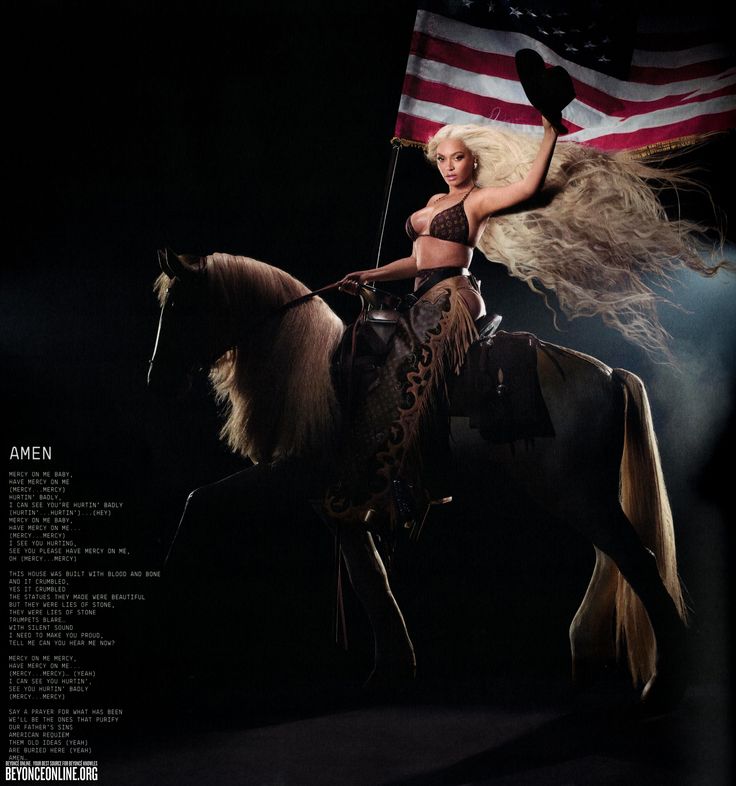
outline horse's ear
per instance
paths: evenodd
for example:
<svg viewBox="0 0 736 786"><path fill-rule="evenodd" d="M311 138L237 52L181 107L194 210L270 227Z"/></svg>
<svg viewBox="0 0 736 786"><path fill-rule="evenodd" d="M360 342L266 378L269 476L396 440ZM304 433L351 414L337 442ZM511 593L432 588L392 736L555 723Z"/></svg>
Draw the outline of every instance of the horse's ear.
<svg viewBox="0 0 736 786"><path fill-rule="evenodd" d="M192 278L201 274L204 272L204 259L200 258L191 258L187 256L177 254L169 248L157 250L159 264L161 271L172 279L176 277L180 279Z"/></svg>
<svg viewBox="0 0 736 786"><path fill-rule="evenodd" d="M157 255L158 261L161 272L168 276L170 278L174 278L175 275L169 264L168 259L168 249L157 249Z"/></svg>

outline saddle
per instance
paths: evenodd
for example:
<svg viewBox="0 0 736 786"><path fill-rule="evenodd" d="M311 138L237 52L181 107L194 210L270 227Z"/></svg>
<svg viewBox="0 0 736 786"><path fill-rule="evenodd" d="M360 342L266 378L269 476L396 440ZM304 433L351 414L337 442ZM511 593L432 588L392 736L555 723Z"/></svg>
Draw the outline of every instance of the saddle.
<svg viewBox="0 0 736 786"><path fill-rule="evenodd" d="M341 403L349 409L352 403L370 390L376 383L378 372L389 350L399 319L414 302L362 283L357 292L361 300L361 311L356 321L348 326L344 332L333 362L333 379ZM476 343L490 339L498 328L503 317L495 315L482 317L477 323L479 337Z"/></svg>
<svg viewBox="0 0 736 786"><path fill-rule="evenodd" d="M530 441L537 437L553 437L555 432L541 391L536 368L536 356L539 340L532 333L511 333L497 330L503 317L494 314L481 318L477 324L479 336L470 348L460 374L448 379L449 415L459 417L467 417L471 428L477 429L484 439L493 443L512 443L518 440ZM339 397L347 412L378 383L378 373L387 354L398 322L405 307L405 300L369 285L361 285L357 291L363 305L356 321L345 330L333 366L334 380Z"/></svg>

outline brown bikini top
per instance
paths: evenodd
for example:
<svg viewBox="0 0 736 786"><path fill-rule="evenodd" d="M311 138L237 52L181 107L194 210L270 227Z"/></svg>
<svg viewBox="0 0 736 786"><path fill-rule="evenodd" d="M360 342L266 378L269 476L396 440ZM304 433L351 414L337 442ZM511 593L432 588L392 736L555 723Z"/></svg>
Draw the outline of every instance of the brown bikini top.
<svg viewBox="0 0 736 786"><path fill-rule="evenodd" d="M407 218L405 228L408 236L413 241L420 237L429 236L439 239L462 244L467 246L469 238L469 224L464 207L464 202L475 186L466 192L460 201L448 208L435 215L430 224L428 233L418 234L411 223L411 217Z"/></svg>

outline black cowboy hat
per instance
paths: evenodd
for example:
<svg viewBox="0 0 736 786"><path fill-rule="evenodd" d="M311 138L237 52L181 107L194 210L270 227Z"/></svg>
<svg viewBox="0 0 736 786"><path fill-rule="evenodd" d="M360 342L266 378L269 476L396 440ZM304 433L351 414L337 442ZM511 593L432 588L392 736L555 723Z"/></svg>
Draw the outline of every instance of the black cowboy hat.
<svg viewBox="0 0 736 786"><path fill-rule="evenodd" d="M529 49L520 49L515 56L516 67L520 82L529 101L555 128L561 135L569 132L561 120L561 111L576 97L571 78L566 70L560 66L546 68L543 59L536 51Z"/></svg>

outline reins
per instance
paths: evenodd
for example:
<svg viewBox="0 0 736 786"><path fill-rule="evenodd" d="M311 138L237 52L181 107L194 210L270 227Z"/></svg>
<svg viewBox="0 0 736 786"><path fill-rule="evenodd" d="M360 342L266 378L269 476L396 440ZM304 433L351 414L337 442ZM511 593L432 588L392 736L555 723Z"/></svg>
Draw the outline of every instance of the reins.
<svg viewBox="0 0 736 786"><path fill-rule="evenodd" d="M357 284L355 293L341 287L343 279L307 293L283 304L263 318L262 322L281 315L292 309L305 303L317 296L336 289L359 296L363 303L363 310L370 310L370 308L395 307L402 298L364 283Z"/></svg>
<svg viewBox="0 0 736 786"><path fill-rule="evenodd" d="M281 316L293 308L297 307L322 294L331 291L340 287L341 280L307 293L283 304L263 317L252 326L255 328L262 326L269 322L273 318Z"/></svg>
<svg viewBox="0 0 736 786"><path fill-rule="evenodd" d="M312 298L340 287L341 280L328 285L327 285L316 290L311 291L306 294L296 298L282 305L275 311L269 314L269 318L273 316L279 315L289 310L306 302Z"/></svg>

